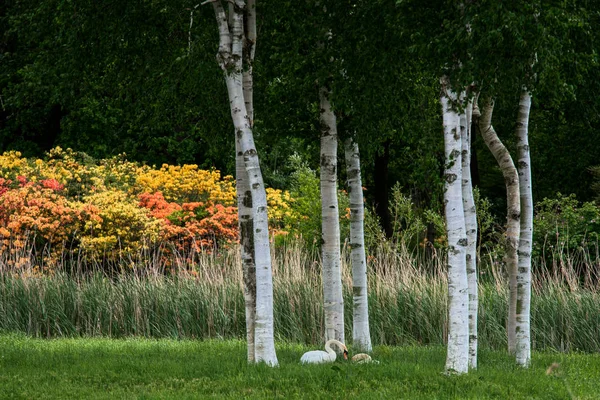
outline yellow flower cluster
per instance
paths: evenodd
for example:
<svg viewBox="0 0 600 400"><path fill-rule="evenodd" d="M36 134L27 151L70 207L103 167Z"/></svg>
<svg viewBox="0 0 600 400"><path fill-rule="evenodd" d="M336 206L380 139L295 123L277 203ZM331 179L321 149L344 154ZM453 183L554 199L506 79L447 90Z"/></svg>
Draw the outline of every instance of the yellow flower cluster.
<svg viewBox="0 0 600 400"><path fill-rule="evenodd" d="M189 165L177 166L164 164L159 170L153 169L147 169L139 172L137 179L137 183L143 192L155 193L160 191L166 200L180 202L205 202L220 203L226 205L234 205L236 196L233 176L227 176L221 178L220 172L217 170L208 171L199 169L197 165Z"/></svg>
<svg viewBox="0 0 600 400"><path fill-rule="evenodd" d="M288 220L296 218L296 213L291 206L293 200L289 192L278 189L267 188L266 191L268 207L269 220L271 224L283 230L284 226Z"/></svg>
<svg viewBox="0 0 600 400"><path fill-rule="evenodd" d="M163 222L148 215L148 210L138 206L138 200L120 191L110 190L100 193L94 193L84 198L84 203L93 207L98 210L97 218L86 221L83 235L80 237L82 249L87 251L94 255L125 256L139 251L152 242L156 242L159 238Z"/></svg>

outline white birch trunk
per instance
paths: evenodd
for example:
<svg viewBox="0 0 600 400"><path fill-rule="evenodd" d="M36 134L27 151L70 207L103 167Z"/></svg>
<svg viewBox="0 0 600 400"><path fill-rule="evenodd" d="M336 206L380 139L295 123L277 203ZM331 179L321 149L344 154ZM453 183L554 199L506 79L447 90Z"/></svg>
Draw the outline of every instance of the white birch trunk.
<svg viewBox="0 0 600 400"><path fill-rule="evenodd" d="M248 362L252 363L255 362L255 329L256 307L256 268L254 258L252 196L245 167L244 159L240 141L236 139L236 189L238 212L238 219L240 247L244 281L244 293L246 317L247 354Z"/></svg>
<svg viewBox="0 0 600 400"><path fill-rule="evenodd" d="M244 98L247 112L251 127L253 127L254 117L253 94L253 66L255 54L257 36L256 19L255 0L248 0L246 10L246 16L244 23L245 30L243 56L245 67L243 73L243 80Z"/></svg>
<svg viewBox="0 0 600 400"><path fill-rule="evenodd" d="M527 368L530 364L531 359L530 316L531 286L531 260L533 225L533 205L531 181L531 169L530 152L528 140L528 126L531 101L530 93L524 90L520 98L516 132L517 140L520 195L521 212L518 268L517 281L516 330L516 360L517 364Z"/></svg>
<svg viewBox="0 0 600 400"><path fill-rule="evenodd" d="M445 369L447 373L468 373L469 332L468 321L468 285L466 267L466 246L468 242L466 237L462 193L462 176L460 123L458 114L453 109L453 103L456 99L455 95L450 91L444 79L442 79L442 92L441 99L443 118L445 153L445 185L444 196L448 243L448 298L449 310L448 333L448 349Z"/></svg>
<svg viewBox="0 0 600 400"><path fill-rule="evenodd" d="M337 129L336 118L331 107L328 90L323 87L319 90L320 102L321 136L321 152L320 179L322 219L322 276L324 296L325 326L325 340L335 339L345 343L344 324L344 314L341 279L341 266L339 216L337 194Z"/></svg>
<svg viewBox="0 0 600 400"><path fill-rule="evenodd" d="M477 369L477 357L478 335L477 329L478 297L478 279L476 250L477 230L477 222L470 168L471 156L471 125L473 106L472 101L469 101L464 113L460 116L462 148L462 188L464 215L466 232L468 243L466 249L466 265L469 293L468 313L469 327L469 367L473 369Z"/></svg>
<svg viewBox="0 0 600 400"><path fill-rule="evenodd" d="M358 352L372 352L369 323L368 300L367 268L364 241L364 204L360 165L359 145L350 138L345 140L345 156L347 171L347 182L350 206L350 238L352 269L353 289L353 344Z"/></svg>
<svg viewBox="0 0 600 400"><path fill-rule="evenodd" d="M278 365L274 343L273 308L273 293L266 195L258 156L254 143L250 119L246 110L243 85L242 62L244 30L243 19L246 3L242 0L235 0L232 19L233 26L229 29L228 18L220 1L213 1L213 5L219 29L219 49L217 57L220 65L224 72L230 103L231 114L235 130L236 140L239 140L239 148L242 152L252 200L253 227L252 232L254 247L256 274L256 299L255 336L255 361L265 363L272 366Z"/></svg>
<svg viewBox="0 0 600 400"><path fill-rule="evenodd" d="M509 276L509 305L507 326L508 350L511 354L515 354L516 338L517 281L518 248L520 231L520 216L521 212L520 203L520 195L518 174L510 154L498 137L491 123L494 105L493 100L490 99L484 107L480 120L480 131L485 142L498 163L504 177L507 193L507 215L506 248L506 263Z"/></svg>
<svg viewBox="0 0 600 400"><path fill-rule="evenodd" d="M254 258L253 227L252 197L240 142L236 136L236 186L241 256L243 267L244 291L246 318L247 354L249 364L255 362L255 329L256 307L256 267ZM243 53L243 60L247 66L243 72L243 89L246 108L251 129L253 127L254 114L253 101L253 82L252 67L254 59L256 36L255 0L248 0L245 22L245 37ZM233 8L230 4L230 23L233 27Z"/></svg>

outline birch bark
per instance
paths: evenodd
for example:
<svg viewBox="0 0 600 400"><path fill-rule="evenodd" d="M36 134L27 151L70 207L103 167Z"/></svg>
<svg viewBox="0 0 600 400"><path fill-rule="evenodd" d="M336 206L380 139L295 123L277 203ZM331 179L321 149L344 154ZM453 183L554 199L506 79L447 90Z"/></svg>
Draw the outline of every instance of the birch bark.
<svg viewBox="0 0 600 400"><path fill-rule="evenodd" d="M246 316L247 355L249 363L255 362L255 342L256 294L256 267L254 257L252 199L247 173L245 168L244 157L240 141L236 136L236 189L240 238L241 259L243 264L244 292ZM244 29L246 33L244 37L243 60L247 66L243 71L243 91L246 109L251 128L253 128L254 115L253 98L253 64L255 51L256 29L255 0L248 0ZM230 23L233 27L233 7L230 7Z"/></svg>
<svg viewBox="0 0 600 400"><path fill-rule="evenodd" d="M516 363L524 367L528 367L531 361L530 314L531 288L531 260L533 225L533 204L531 182L531 169L530 152L528 140L528 127L531 99L529 92L523 90L520 98L516 132L517 140L521 214L520 223L520 236L518 254L516 321Z"/></svg>
<svg viewBox="0 0 600 400"><path fill-rule="evenodd" d="M353 343L359 352L372 352L369 324L368 303L368 291L366 261L364 242L364 204L360 164L359 145L350 138L345 140L345 157L347 172L347 182L350 205L350 238L352 269L353 289Z"/></svg>
<svg viewBox="0 0 600 400"><path fill-rule="evenodd" d="M238 219L240 246L244 283L244 293L246 317L247 353L248 362L252 363L255 362L255 329L256 307L256 267L254 258L252 198L246 169L240 140L236 139L236 191L238 211Z"/></svg>
<svg viewBox="0 0 600 400"><path fill-rule="evenodd" d="M270 249L269 240L266 195L258 155L255 147L250 119L247 112L244 96L243 77L243 63L244 17L246 10L246 4L244 0L234 0L233 6L232 27L228 22L228 18L221 1L212 1L219 30L219 47L217 58L220 66L224 72L230 103L231 114L235 129L236 140L239 140L239 149L242 153L252 201L253 228L252 232L254 247L256 274L256 312L254 332L255 336L255 361L274 366L278 364L274 344L273 309L273 296Z"/></svg>
<svg viewBox="0 0 600 400"><path fill-rule="evenodd" d="M478 339L477 324L478 302L478 281L476 249L477 231L477 222L470 168L471 152L471 123L473 111L473 102L469 101L465 110L460 116L460 120L462 153L462 189L464 216L467 239L468 243L466 249L466 267L468 283L469 297L468 307L469 333L469 367L474 369L477 368L477 353Z"/></svg>
<svg viewBox="0 0 600 400"><path fill-rule="evenodd" d="M506 263L509 276L509 305L507 326L508 346L508 351L514 355L516 347L516 321L517 299L517 274L518 250L520 231L520 216L521 212L520 201L519 178L511 156L509 152L498 137L491 123L494 106L493 100L489 99L484 107L480 120L480 131L486 144L498 163L504 177L507 193Z"/></svg>
<svg viewBox="0 0 600 400"><path fill-rule="evenodd" d="M319 91L320 103L321 145L320 179L322 218L322 265L326 340L335 339L345 343L344 324L344 315L341 278L341 267L339 217L337 194L337 123L329 99L329 90L322 86Z"/></svg>
<svg viewBox="0 0 600 400"><path fill-rule="evenodd" d="M441 79L442 89L441 99L443 118L445 153L445 185L444 196L448 243L448 302L449 306L448 337L448 346L446 364L445 368L447 373L464 373L468 372L469 331L468 326L468 285L466 267L466 246L468 242L466 237L462 193L462 175L460 123L458 114L453 108L456 97L447 86L446 79Z"/></svg>

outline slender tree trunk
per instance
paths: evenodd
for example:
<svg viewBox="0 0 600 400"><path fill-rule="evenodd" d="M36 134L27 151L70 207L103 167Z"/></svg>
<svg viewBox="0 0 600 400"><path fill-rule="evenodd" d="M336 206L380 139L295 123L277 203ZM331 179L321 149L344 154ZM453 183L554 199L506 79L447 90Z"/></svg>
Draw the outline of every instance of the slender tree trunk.
<svg viewBox="0 0 600 400"><path fill-rule="evenodd" d="M243 156L252 202L253 228L252 232L254 247L256 274L256 294L255 341L255 361L274 366L278 364L274 344L273 307L273 294L266 194L258 157L253 138L251 122L247 112L244 97L242 65L243 56L244 22L244 14L246 10L246 3L242 0L236 0L233 7L232 26L228 23L228 18L221 1L212 1L219 30L219 48L217 56L219 64L224 72L230 103L231 114L235 130L236 140L239 140L239 149Z"/></svg>
<svg viewBox="0 0 600 400"><path fill-rule="evenodd" d="M477 229L477 220L470 169L471 151L471 136L472 138L471 125L473 104L470 100L464 112L460 115L462 150L462 188L464 215L466 232L468 243L466 249L466 265L469 293L468 317L469 321L469 368L477 369L477 350L478 342L477 323L478 301L478 280L476 251Z"/></svg>
<svg viewBox="0 0 600 400"><path fill-rule="evenodd" d="M480 131L485 142L498 163L504 177L507 193L507 215L506 248L506 263L509 276L509 305L507 326L508 346L508 352L515 354L516 338L517 283L518 243L519 245L520 217L521 210L520 203L520 195L518 174L510 154L498 137L491 123L494 105L493 100L489 99L484 108L480 120Z"/></svg>
<svg viewBox="0 0 600 400"><path fill-rule="evenodd" d="M353 343L358 351L371 352L372 348L369 325L368 302L367 268L364 241L364 204L360 164L359 145L350 138L345 140L345 156L347 171L347 182L350 204L350 238L353 286Z"/></svg>
<svg viewBox="0 0 600 400"><path fill-rule="evenodd" d="M442 92L441 99L443 118L445 153L445 185L444 196L448 243L448 302L449 306L448 349L445 370L449 373L468 373L469 345L468 306L469 297L466 264L466 248L468 241L466 236L462 194L462 175L460 123L458 114L453 109L456 96L448 89L446 81L442 78Z"/></svg>
<svg viewBox="0 0 600 400"><path fill-rule="evenodd" d="M244 27L245 33L243 44L243 59L245 66L243 73L243 81L244 99L249 120L250 120L250 126L253 127L254 117L253 94L253 66L255 55L256 44L257 36L256 19L255 0L248 0L246 10L244 21Z"/></svg>
<svg viewBox="0 0 600 400"><path fill-rule="evenodd" d="M240 238L241 257L243 265L244 289L246 316L247 356L250 363L255 362L255 329L256 307L256 267L254 257L253 218L252 197L240 142L236 136L236 182L238 214ZM253 80L252 69L256 36L255 0L248 0L245 22L245 37L243 53L243 60L247 66L243 72L243 91L246 108L251 129L253 127L254 114L253 99ZM230 7L230 22L233 26L233 7Z"/></svg>
<svg viewBox="0 0 600 400"><path fill-rule="evenodd" d="M516 329L516 361L518 365L528 367L531 359L530 316L531 286L531 260L533 225L533 205L531 181L531 170L530 151L528 141L528 127L531 99L529 92L523 90L520 99L516 133L517 139L520 198L521 209L519 251L517 282Z"/></svg>
<svg viewBox="0 0 600 400"><path fill-rule="evenodd" d="M337 194L337 131L336 118L331 108L328 88L322 87L319 91L320 98L321 144L320 182L322 207L322 250L324 302L326 335L326 340L334 339L344 342L344 314L341 279L341 267L339 217Z"/></svg>
<svg viewBox="0 0 600 400"><path fill-rule="evenodd" d="M248 362L253 363L255 360L255 329L256 307L256 268L254 256L253 219L252 197L248 181L248 176L245 167L244 159L240 141L236 137L236 189L238 212L240 247L244 281L244 293L246 316L246 326Z"/></svg>

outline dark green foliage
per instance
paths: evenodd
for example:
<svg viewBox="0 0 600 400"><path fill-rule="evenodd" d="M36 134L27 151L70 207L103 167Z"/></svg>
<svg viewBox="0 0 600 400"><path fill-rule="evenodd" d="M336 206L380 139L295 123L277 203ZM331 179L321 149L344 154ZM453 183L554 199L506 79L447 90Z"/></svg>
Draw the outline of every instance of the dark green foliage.
<svg viewBox="0 0 600 400"><path fill-rule="evenodd" d="M11 50L0 59L2 73L0 88L5 109L0 124L0 150L19 149L26 155L36 155L56 145L82 150L96 157L105 157L126 151L131 158L156 164L195 162L207 167L225 168L233 159L233 146L227 146L230 128L226 97L220 72L214 58L216 47L212 40L215 35L214 26L204 22L215 19L205 6L195 12L195 24L192 30L192 43L188 48L188 34L190 19L189 4L176 0L144 2L92 1L74 3L50 0L42 2L27 1L16 3L7 9L4 37ZM231 160L221 158L223 147L228 147Z"/></svg>
<svg viewBox="0 0 600 400"><path fill-rule="evenodd" d="M595 203L587 202L580 204L575 195L564 196L558 193L556 198L545 199L536 205L536 213L534 221L534 256L542 256L553 257L560 253L572 254L576 252L587 251L594 253L597 249L600 237L600 210Z"/></svg>
<svg viewBox="0 0 600 400"><path fill-rule="evenodd" d="M440 131L439 76L447 72L457 87L473 83L485 94L497 96L494 124L511 151L518 94L524 84L534 92L530 128L534 199L541 199L557 192L574 193L585 202L592 199L590 167L600 158L599 136L600 124L598 34L599 19L598 4L589 1L539 2L375 0L371 1L326 1L258 3L258 41L255 68L255 136L268 186L284 189L291 188L289 155L296 151L316 171L319 155L318 86L326 81L332 88L332 102L338 117L340 136L354 135L361 148L364 184L369 202L381 202L376 191L391 188L397 181L419 210L441 210L443 151ZM207 5L193 9L194 23L190 32L191 4L180 0L122 1L4 0L0 7L0 150L17 149L25 155L39 155L57 144L101 158L127 151L129 159L153 164L172 163L196 163L204 168L215 167L227 174L234 171L231 121L221 72L216 64L217 32L212 9ZM482 195L491 199L497 216L504 212L504 182L489 151L475 138ZM377 182L375 165L387 147L386 178Z"/></svg>

